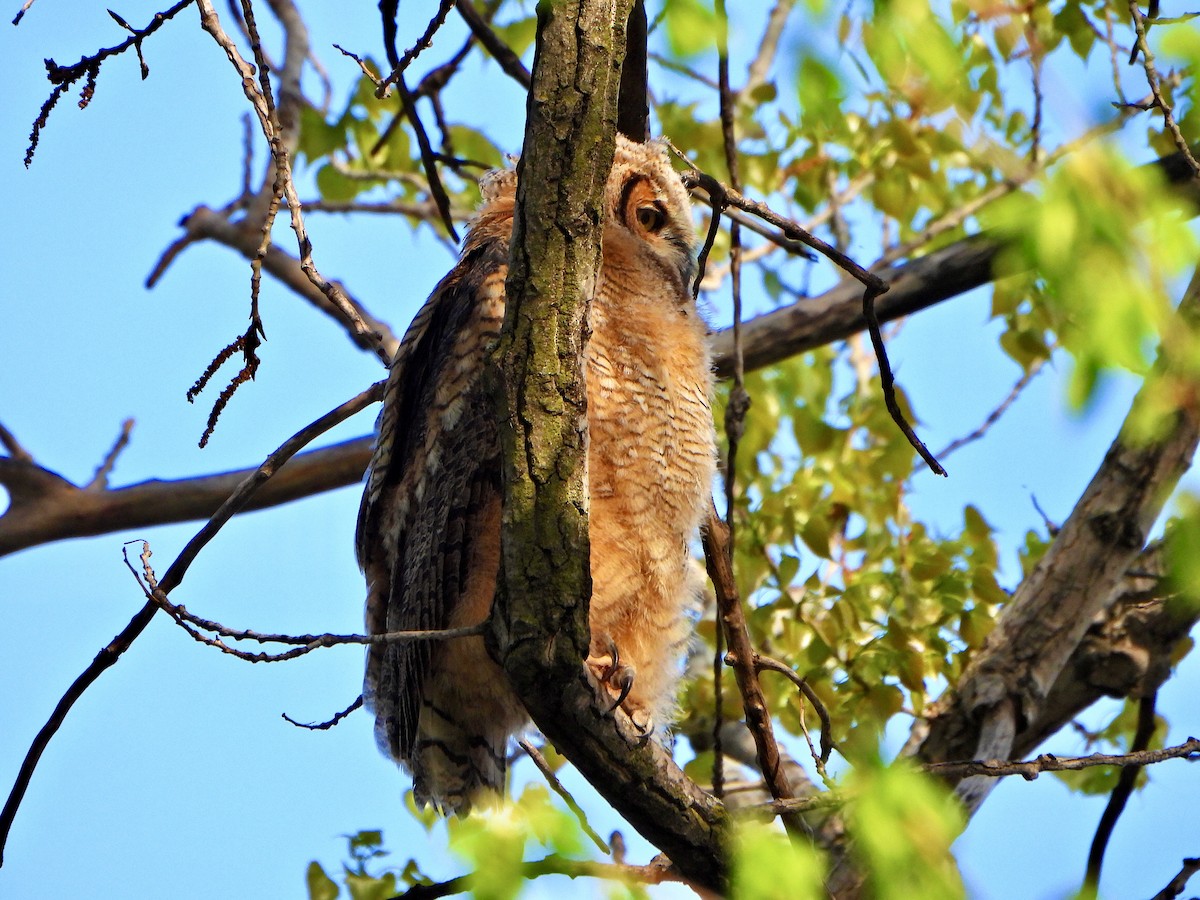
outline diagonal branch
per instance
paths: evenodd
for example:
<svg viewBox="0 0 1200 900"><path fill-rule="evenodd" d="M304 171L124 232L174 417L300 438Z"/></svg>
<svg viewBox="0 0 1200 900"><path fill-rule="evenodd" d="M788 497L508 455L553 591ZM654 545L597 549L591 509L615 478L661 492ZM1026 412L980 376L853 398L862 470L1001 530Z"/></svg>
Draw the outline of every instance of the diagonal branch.
<svg viewBox="0 0 1200 900"><path fill-rule="evenodd" d="M254 469L248 469L172 481L153 480L117 489L86 490L29 461L0 456L0 485L10 494L10 506L0 517L0 556L57 540L98 535L158 525L208 518ZM374 439L368 436L297 455L243 507L246 511L267 508L359 482L370 458Z"/></svg>
<svg viewBox="0 0 1200 900"><path fill-rule="evenodd" d="M288 439L252 473L246 477L183 549L158 583L157 588L165 595L182 583L186 572L199 553L237 512L244 508L254 494L295 454L314 439L378 400L383 384L377 384L321 417ZM148 626L158 608L155 600L148 600L118 635L98 653L92 662L71 685L31 744L0 815L0 866L3 862L3 850L18 810L41 756L75 703L100 675L115 663Z"/></svg>
<svg viewBox="0 0 1200 900"><path fill-rule="evenodd" d="M1119 434L1085 492L1034 571L1026 578L952 693L937 702L919 756L929 763L958 758L1005 758L1040 713L1051 690L1094 618L1112 605L1130 565L1142 551L1149 531L1182 473L1189 467L1200 439L1200 410L1181 408L1166 435L1148 443L1133 441L1127 427ZM1179 316L1192 323L1200 313L1200 271L1180 303ZM959 793L972 810L985 799L991 784L974 778L959 784ZM1148 390L1145 386L1134 402L1127 422L1137 417Z"/></svg>
<svg viewBox="0 0 1200 900"><path fill-rule="evenodd" d="M344 307L331 301L327 293L314 284L305 271L303 262L272 243L262 260L263 269L339 324L359 348L373 350L377 341L390 356L400 343L389 326L371 315L361 303L349 295L339 282L331 281L355 316L347 315ZM185 231L184 240L190 242L207 239L214 240L235 250L247 259L252 259L259 249L260 233L239 222L231 221L227 216L206 206L199 206L184 218L181 224ZM153 288L162 275L165 267L159 265L148 278L145 286ZM355 319L363 324L365 331L356 326Z"/></svg>

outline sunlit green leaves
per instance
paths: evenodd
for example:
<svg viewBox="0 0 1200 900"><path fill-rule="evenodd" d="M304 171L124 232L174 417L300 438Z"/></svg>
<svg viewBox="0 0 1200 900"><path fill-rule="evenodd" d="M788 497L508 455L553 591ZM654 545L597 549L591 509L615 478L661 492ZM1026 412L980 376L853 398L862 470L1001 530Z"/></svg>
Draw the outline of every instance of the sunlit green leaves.
<svg viewBox="0 0 1200 900"><path fill-rule="evenodd" d="M366 830L347 837L348 851L351 861L343 865L341 874L347 897L351 900L388 900L400 890L400 883L395 872L389 870L374 875L368 870L370 863L387 855L382 846L382 832L375 830ZM341 895L339 886L317 862L313 861L309 865L306 874L306 883L310 900L333 900ZM404 883L411 884L421 879L419 871L411 860L403 873Z"/></svg>
<svg viewBox="0 0 1200 900"><path fill-rule="evenodd" d="M1132 166L1112 152L1091 148L1079 151L1051 174L1039 194L1014 194L985 213L987 219L1011 244L1000 266L1013 271L1035 270L1046 286L1046 297L1057 311L1059 339L1076 359L1069 396L1079 406L1090 399L1100 372L1117 367L1144 375L1154 349L1168 335L1175 344L1184 340L1172 311L1171 280L1197 258L1196 241L1152 170ZM1179 357L1190 354L1191 344Z"/></svg>
<svg viewBox="0 0 1200 900"><path fill-rule="evenodd" d="M453 819L448 822L451 850L467 864L472 894L479 900L511 900L517 896L524 882L523 866L527 845L538 844L548 850L566 855L578 854L583 846L581 830L577 820L568 812L552 803L547 791L539 785L531 785L511 804L503 804L491 809L477 811L465 819Z"/></svg>
<svg viewBox="0 0 1200 900"><path fill-rule="evenodd" d="M925 0L893 0L877 5L874 19L863 27L864 45L884 80L901 94L911 109L924 113L936 113L964 100L969 101L967 94L971 89L964 66L964 57L956 39Z"/></svg>
<svg viewBox="0 0 1200 900"><path fill-rule="evenodd" d="M715 48L717 31L719 23L711 2L705 3L700 0L664 0L664 22L669 45L673 53L685 59Z"/></svg>
<svg viewBox="0 0 1200 900"><path fill-rule="evenodd" d="M965 817L961 807L944 785L897 762L889 767L859 767L847 781L847 790L856 797L847 807L850 831L855 841L855 852L860 855L870 876L870 895L881 900L907 900L918 897L928 900L952 900L966 895L949 847L965 826Z"/></svg>
<svg viewBox="0 0 1200 900"><path fill-rule="evenodd" d="M1200 499L1195 494L1189 493L1177 499L1177 515L1169 522L1166 532L1166 542L1168 573L1172 589L1172 602L1191 609L1200 608Z"/></svg>
<svg viewBox="0 0 1200 900"><path fill-rule="evenodd" d="M764 823L746 821L737 828L732 872L733 896L737 900L823 900L827 895L823 886L825 865L818 853L808 843L791 841L776 828Z"/></svg>
<svg viewBox="0 0 1200 900"><path fill-rule="evenodd" d="M333 900L339 895L339 889L337 885L324 871L318 862L312 861L306 871L306 884L308 892L309 900Z"/></svg>

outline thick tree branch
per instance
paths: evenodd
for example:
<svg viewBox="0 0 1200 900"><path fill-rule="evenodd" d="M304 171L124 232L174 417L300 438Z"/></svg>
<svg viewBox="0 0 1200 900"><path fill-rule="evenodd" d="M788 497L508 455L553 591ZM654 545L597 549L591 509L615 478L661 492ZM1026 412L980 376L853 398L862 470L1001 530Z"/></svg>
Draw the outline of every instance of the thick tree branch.
<svg viewBox="0 0 1200 900"><path fill-rule="evenodd" d="M1115 440L1095 476L1032 574L1025 580L951 694L936 703L929 732L918 755L927 763L966 758L1008 758L1021 735L1038 719L1052 690L1095 617L1113 605L1126 573L1144 547L1148 533L1181 474L1188 468L1200 438L1200 410L1181 408L1169 433L1150 443L1135 442L1125 428ZM959 785L960 795L972 810L987 796L991 782L974 778ZM1185 321L1194 322L1200 309L1200 273L1184 295L1179 314ZM1129 418L1136 417L1143 398L1136 398Z"/></svg>
<svg viewBox="0 0 1200 900"><path fill-rule="evenodd" d="M364 336L349 317L308 277L301 261L273 244L267 250L262 261L263 269L339 324L360 349L375 350L375 335L385 351L393 355L399 342L389 326L373 317L362 304L350 296L339 282L330 282L339 290L372 336ZM253 259L258 252L261 236L257 228L231 220L225 215L206 206L199 206L180 222L186 233L181 240L189 243L197 240L212 239L235 250L247 259ZM165 266L159 264L147 279L146 287L153 288L165 270Z"/></svg>
<svg viewBox="0 0 1200 900"><path fill-rule="evenodd" d="M316 438L379 399L383 384L377 384L319 418L292 436L267 457L259 467L241 481L209 519L183 548L157 584L157 590L165 596L181 583L198 554L237 512L301 449ZM159 606L154 600L148 600L117 636L100 651L89 666L75 679L31 743L0 815L0 865L3 865L3 850L18 810L41 756L75 703L102 674L115 663L148 626Z"/></svg>
<svg viewBox="0 0 1200 900"><path fill-rule="evenodd" d="M801 299L794 304L749 320L742 325L745 366L748 371L768 366L790 357L867 330L867 322L861 307L862 289L856 284L845 282L819 296ZM880 322L891 321L929 307L995 280L994 262L1003 245L986 234L970 237L908 262L874 271L890 288L875 301L875 312ZM1148 164L1160 170L1193 214L1200 208L1200 180L1194 179L1187 161L1180 152ZM733 342L731 329L716 334L714 344L718 375L728 377L732 374Z"/></svg>
<svg viewBox="0 0 1200 900"><path fill-rule="evenodd" d="M10 494L10 506L0 518L0 556L54 541L206 518L216 510L242 480L255 470L249 469L174 481L153 480L117 489L86 490L31 462L0 456L0 485ZM373 438L365 437L297 455L245 506L245 510L262 509L359 482L370 458Z"/></svg>
<svg viewBox="0 0 1200 900"><path fill-rule="evenodd" d="M685 876L713 889L724 883L725 809L684 776L664 748L640 735L624 714L608 715L596 701L601 692L583 661L589 650L588 602L591 590L587 525L585 399L581 365L587 293L598 269L603 192L612 165L618 89L627 23L633 0L564 0L540 4L533 78L528 105L524 152L520 160L504 332L496 356L495 394L502 421L504 500L501 574L494 618L498 658L536 724L630 824L668 855Z"/></svg>

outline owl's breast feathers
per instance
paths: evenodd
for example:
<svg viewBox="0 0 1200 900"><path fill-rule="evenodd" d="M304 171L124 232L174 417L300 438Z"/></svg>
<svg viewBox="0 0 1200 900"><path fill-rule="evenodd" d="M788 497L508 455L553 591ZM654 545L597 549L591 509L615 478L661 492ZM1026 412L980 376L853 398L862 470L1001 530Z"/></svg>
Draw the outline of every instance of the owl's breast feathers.
<svg viewBox="0 0 1200 900"><path fill-rule="evenodd" d="M613 641L637 675L625 708L646 721L659 719L672 706L680 645L689 629L683 612L699 589L687 551L710 493L714 467L710 365L705 328L687 291L694 241L687 195L660 147L619 140L607 191L602 265L588 317L591 333L584 360L588 408L593 593L590 621L594 642ZM391 368L358 526L357 551L368 582L367 625L371 633L456 627L483 621L490 612L498 570L500 538L500 453L495 420L482 381L487 355L501 328L515 192L515 173L503 171L481 181L485 202L468 233L461 259L434 291L406 333ZM417 802L431 802L445 811L464 812L483 790L502 790L508 737L526 722L524 710L479 636L435 642L403 641L370 646L364 693L376 716L376 732L382 748L412 772Z"/></svg>

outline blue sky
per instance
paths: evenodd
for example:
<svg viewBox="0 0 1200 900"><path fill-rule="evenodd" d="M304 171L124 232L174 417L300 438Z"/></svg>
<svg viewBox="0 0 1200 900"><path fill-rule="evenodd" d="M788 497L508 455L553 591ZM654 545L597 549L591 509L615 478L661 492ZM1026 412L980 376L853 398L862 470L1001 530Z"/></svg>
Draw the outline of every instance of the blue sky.
<svg viewBox="0 0 1200 900"><path fill-rule="evenodd" d="M230 404L208 449L196 448L209 405L188 406L183 395L216 351L245 328L250 268L230 251L212 244L190 247L151 293L142 284L184 215L197 204L222 205L240 185L243 96L231 68L188 10L145 43L150 79L141 82L133 56L106 63L91 107L80 112L72 95L58 103L30 171L21 165L30 125L47 93L42 57L68 62L123 39L102 4L38 2L18 28L0 26L0 135L1 261L0 418L42 465L78 483L89 479L128 416L138 423L112 478L115 486L255 465L287 436L382 376L378 361L356 350L335 325L267 280L262 303L267 335L260 375ZM411 824L401 802L406 779L375 750L368 717L360 713L329 733L300 732L280 719L321 720L349 703L361 689L361 650L337 647L285 665L246 665L198 645L163 618L80 700L41 762L8 843L0 895L37 900L83 889L92 897L303 896L304 867L315 857L332 869L343 856L345 833L381 827L398 862L416 855L435 877L457 874L439 829L429 836ZM142 595L120 559L123 540L147 539L161 572L198 527L186 524L41 547L0 560L0 781L6 792L29 742L67 686L142 604ZM203 553L174 597L196 612L234 626L281 632L359 631L363 590L351 548L358 489L352 488L234 520ZM976 503L999 532L1011 568L1026 528L1037 526L1031 496L1056 520L1064 519L1106 450L1134 386L1114 379L1084 417L1063 406L1065 368L1045 373L987 438L949 458L950 479L917 476L912 499L918 514L947 532L959 528L963 504ZM964 873L977 898L1062 897L1077 884L1103 800L1078 798L1047 775L1034 782L1006 781L991 797L957 847ZM897 374L920 414L922 437L934 448L974 428L1007 391L1019 372L997 351L985 294L944 304L911 319L891 351ZM425 229L414 238L399 220L311 216L316 262L400 331L453 258ZM1184 857L1200 853L1187 830L1200 803L1200 787L1189 766L1168 762L1129 806L1110 847L1104 886L1108 897L1150 896L1170 879ZM329 44L378 52L378 20L372 4L308 4L313 43L342 94L358 70ZM522 107L492 68L477 78L496 113L471 112L517 151ZM1197 730L1194 699L1200 668L1190 659L1159 699L1176 741ZM328 436L329 442L366 433L375 415L370 409ZM147 21L156 4L130 1L117 11L135 25ZM1070 92L1085 87L1062 81L1056 103L1078 111ZM1060 754L1079 752L1077 739L1063 733L1052 746ZM602 833L618 824L602 812L595 824ZM405 35L424 27L423 19L401 23ZM279 242L294 251L290 232L280 229Z"/></svg>

